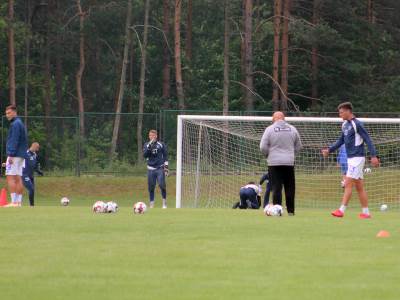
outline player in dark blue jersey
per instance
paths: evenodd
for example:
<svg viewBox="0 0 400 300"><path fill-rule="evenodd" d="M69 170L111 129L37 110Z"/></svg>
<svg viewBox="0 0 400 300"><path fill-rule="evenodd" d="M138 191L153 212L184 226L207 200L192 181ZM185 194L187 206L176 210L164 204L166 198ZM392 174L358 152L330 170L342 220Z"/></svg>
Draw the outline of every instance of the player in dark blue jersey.
<svg viewBox="0 0 400 300"><path fill-rule="evenodd" d="M379 166L379 160L374 146L368 134L363 125L353 114L353 108L351 102L346 102L338 105L339 116L343 119L342 132L340 138L332 145L328 148L322 150L323 155L327 157L330 153L335 151L343 144L345 145L347 156L347 161L348 165L345 182L345 189L340 208L330 213L335 217L343 217L347 206L351 198L353 185L355 186L358 193L362 209L362 213L358 216L363 219L371 218L368 207L368 199L367 194L364 188L363 175L363 170L365 162L365 144L367 144L371 158L371 165L376 167Z"/></svg>
<svg viewBox="0 0 400 300"><path fill-rule="evenodd" d="M34 206L34 195L35 191L34 172L38 173L41 176L43 176L43 172L40 169L40 165L38 161L37 153L39 152L40 147L39 143L35 142L31 144L31 145L27 152L25 162L25 166L23 169L23 173L22 178L23 184L28 191L29 197L30 206Z"/></svg>
<svg viewBox="0 0 400 300"><path fill-rule="evenodd" d="M166 195L166 182L165 177L168 176L169 169L168 168L168 155L167 148L165 144L157 140L158 136L156 130L149 130L149 142L145 143L143 149L143 155L146 160L147 164L148 187L150 204L150 208L154 208L154 192L157 181L160 188L162 197L162 208L167 208Z"/></svg>
<svg viewBox="0 0 400 300"><path fill-rule="evenodd" d="M235 208L246 209L259 209L259 208L261 204L261 199L260 195L262 190L261 191L261 186L257 185L254 182L250 182L244 186L243 185L240 189L239 195L240 197L240 201L234 204L232 208L237 209Z"/></svg>

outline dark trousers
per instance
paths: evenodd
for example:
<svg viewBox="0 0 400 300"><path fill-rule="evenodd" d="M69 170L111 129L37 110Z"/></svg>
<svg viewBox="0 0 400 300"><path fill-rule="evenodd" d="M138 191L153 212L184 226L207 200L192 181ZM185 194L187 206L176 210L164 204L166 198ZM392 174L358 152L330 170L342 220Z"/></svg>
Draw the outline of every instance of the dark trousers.
<svg viewBox="0 0 400 300"><path fill-rule="evenodd" d="M273 195L273 204L277 204L282 205L282 185L285 189L286 205L288 213L295 213L295 177L294 166L269 166L268 169L270 176L271 183Z"/></svg>
<svg viewBox="0 0 400 300"><path fill-rule="evenodd" d="M264 196L264 200L263 205L264 209L269 203L270 194L272 189L271 187L271 183L269 180L266 185L266 190Z"/></svg>
<svg viewBox="0 0 400 300"><path fill-rule="evenodd" d="M253 209L259 209L259 204L257 199L257 195L253 188L241 188L240 191L239 196L240 194L240 203L239 208L242 209L248 209L246 208Z"/></svg>
<svg viewBox="0 0 400 300"><path fill-rule="evenodd" d="M147 177L148 175L148 190L149 192L150 202L153 202L155 197L154 192L157 181L161 191L162 199L166 199L166 185L165 176L163 168L157 168L159 169L152 170L148 170Z"/></svg>
<svg viewBox="0 0 400 300"><path fill-rule="evenodd" d="M23 184L26 189L27 189L29 197L30 206L34 206L34 195L35 189L34 178L32 177L24 176L26 177L22 177Z"/></svg>

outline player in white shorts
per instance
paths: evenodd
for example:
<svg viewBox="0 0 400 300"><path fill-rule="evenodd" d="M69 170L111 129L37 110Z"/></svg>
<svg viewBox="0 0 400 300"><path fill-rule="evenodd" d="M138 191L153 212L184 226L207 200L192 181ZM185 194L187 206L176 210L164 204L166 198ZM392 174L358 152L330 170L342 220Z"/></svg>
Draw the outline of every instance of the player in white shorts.
<svg viewBox="0 0 400 300"><path fill-rule="evenodd" d="M16 207L21 206L22 202L23 185L22 180L22 172L25 162L27 148L27 136L25 127L21 120L17 115L17 111L15 106L11 105L6 107L6 117L10 122L10 126L7 139L6 148L7 153L6 170L7 183L9 191L11 195L11 203L7 206L14 206Z"/></svg>
<svg viewBox="0 0 400 300"><path fill-rule="evenodd" d="M339 115L343 120L342 133L337 142L328 148L322 150L322 153L325 157L339 148L343 143L345 146L348 159L348 167L345 182L345 189L340 208L330 213L335 217L343 217L352 194L352 189L354 185L357 191L362 209L362 211L359 215L359 218L364 219L372 218L371 217L368 207L368 197L364 187L363 176L363 172L365 161L365 144L367 144L371 159L371 165L376 167L379 166L379 162L375 148L368 134L363 125L353 114L352 110L353 108L351 102L345 102L338 106Z"/></svg>

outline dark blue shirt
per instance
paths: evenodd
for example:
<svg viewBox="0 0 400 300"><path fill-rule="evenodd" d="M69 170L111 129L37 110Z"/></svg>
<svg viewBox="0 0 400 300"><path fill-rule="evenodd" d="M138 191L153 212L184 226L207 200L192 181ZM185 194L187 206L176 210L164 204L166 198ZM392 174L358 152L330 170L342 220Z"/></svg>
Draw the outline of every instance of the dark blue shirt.
<svg viewBox="0 0 400 300"><path fill-rule="evenodd" d="M25 160L25 166L23 169L23 177L28 177L33 178L34 174L34 172L36 172L40 175L43 175L42 171L40 169L40 165L38 161L37 155L36 153L29 150L26 152L27 156Z"/></svg>
<svg viewBox="0 0 400 300"><path fill-rule="evenodd" d="M343 123L342 128L342 133L339 139L334 144L329 147L329 152L333 152L337 149L343 144L345 144L346 152L348 158L357 157L365 157L365 148L364 143L366 143L368 147L371 157L375 157L377 154L374 146L368 134L363 125L360 121L355 118L351 120L347 120Z"/></svg>
<svg viewBox="0 0 400 300"><path fill-rule="evenodd" d="M148 167L157 169L158 168L162 167L168 160L168 156L167 149L165 144L159 141L157 141L153 143L148 142L144 144L143 150L143 154L145 159L146 159Z"/></svg>
<svg viewBox="0 0 400 300"><path fill-rule="evenodd" d="M28 148L27 143L27 136L25 127L23 123L19 117L17 117L11 120L10 127L8 133L6 148L7 156L14 157L19 157L26 158L26 152Z"/></svg>

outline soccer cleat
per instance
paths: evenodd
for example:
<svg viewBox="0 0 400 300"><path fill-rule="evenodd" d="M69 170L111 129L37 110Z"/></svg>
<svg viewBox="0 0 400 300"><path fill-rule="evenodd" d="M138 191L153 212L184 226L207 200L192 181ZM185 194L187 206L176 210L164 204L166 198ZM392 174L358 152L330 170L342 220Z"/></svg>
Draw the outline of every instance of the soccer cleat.
<svg viewBox="0 0 400 300"><path fill-rule="evenodd" d="M154 208L154 201L150 201L150 206L149 204L150 208Z"/></svg>
<svg viewBox="0 0 400 300"><path fill-rule="evenodd" d="M11 202L13 203L10 203L4 206L5 207L21 207L21 204L16 202Z"/></svg>
<svg viewBox="0 0 400 300"><path fill-rule="evenodd" d="M239 208L240 204L240 201L236 202L232 207L232 209L236 209Z"/></svg>
<svg viewBox="0 0 400 300"><path fill-rule="evenodd" d="M167 209L167 205L165 204L163 204L162 207L163 209Z"/></svg>
<svg viewBox="0 0 400 300"><path fill-rule="evenodd" d="M344 214L341 210L338 209L332 212L331 213L332 216L341 218L342 216L343 218Z"/></svg>
<svg viewBox="0 0 400 300"><path fill-rule="evenodd" d="M370 214L360 213L359 216L360 219L367 219L371 218L371 215Z"/></svg>

